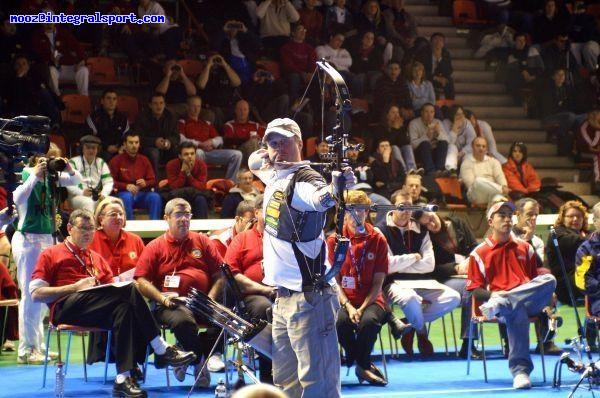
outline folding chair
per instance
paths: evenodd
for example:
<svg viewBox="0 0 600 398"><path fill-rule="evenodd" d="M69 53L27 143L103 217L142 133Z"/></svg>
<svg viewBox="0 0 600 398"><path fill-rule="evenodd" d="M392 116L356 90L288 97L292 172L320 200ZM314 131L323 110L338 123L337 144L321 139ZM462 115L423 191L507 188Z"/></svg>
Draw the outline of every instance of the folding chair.
<svg viewBox="0 0 600 398"><path fill-rule="evenodd" d="M477 5L475 1L471 0L454 0L453 5L453 25L460 27L465 27L482 26L490 24L487 19L479 18L478 14Z"/></svg>
<svg viewBox="0 0 600 398"><path fill-rule="evenodd" d="M474 296L472 299L472 314L469 329L467 363L467 375L470 375L471 351L473 336L472 328L475 324L479 326L479 334L481 342L481 346L482 360L484 372L484 379L486 383L488 382L487 371L487 358L485 350L484 329L483 325L487 323L498 324L498 318L488 318L484 316L479 308L481 304ZM546 383L545 360L543 344L543 338L540 334L539 327L541 320L539 316L529 316L529 322L538 325L535 328L538 344L540 347L540 351L542 364L543 382Z"/></svg>
<svg viewBox="0 0 600 398"><path fill-rule="evenodd" d="M61 97L65 107L61 114L63 122L68 122L78 124L85 124L87 116L91 114L91 102L88 96L77 94L66 94Z"/></svg>
<svg viewBox="0 0 600 398"><path fill-rule="evenodd" d="M0 308L4 308L4 314L2 326L2 331L0 337L0 356L2 352L2 346L4 343L6 332L6 327L10 308L19 305L19 299L4 299L0 301Z"/></svg>
<svg viewBox="0 0 600 398"><path fill-rule="evenodd" d="M112 336L112 331L103 328L91 327L86 327L67 324L61 324L55 325L49 323L47 336L46 339L46 350L43 373L43 380L42 389L46 386L47 373L48 361L49 363L48 353L50 345L50 339L52 331L56 331L58 351L58 362L62 362L61 341L60 334L62 330L68 332L67 348L65 365L64 367L65 375L67 374L70 351L71 339L73 333L80 333L82 340L83 366L84 370L84 379L87 383L86 345L85 347L85 334L92 332L108 332L107 342L105 352L105 358L103 384L106 384L107 378L107 371L110 358L110 352Z"/></svg>

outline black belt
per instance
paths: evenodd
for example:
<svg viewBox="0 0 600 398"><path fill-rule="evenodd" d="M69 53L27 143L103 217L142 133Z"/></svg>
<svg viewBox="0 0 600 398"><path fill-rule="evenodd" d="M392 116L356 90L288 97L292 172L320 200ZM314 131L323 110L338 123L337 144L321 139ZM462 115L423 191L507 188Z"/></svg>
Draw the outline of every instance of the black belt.
<svg viewBox="0 0 600 398"><path fill-rule="evenodd" d="M302 291L296 291L282 287L277 287L275 291L276 291L276 297L289 297L297 293L315 292L328 293L334 293L332 286L326 286L322 288L312 285L302 286Z"/></svg>

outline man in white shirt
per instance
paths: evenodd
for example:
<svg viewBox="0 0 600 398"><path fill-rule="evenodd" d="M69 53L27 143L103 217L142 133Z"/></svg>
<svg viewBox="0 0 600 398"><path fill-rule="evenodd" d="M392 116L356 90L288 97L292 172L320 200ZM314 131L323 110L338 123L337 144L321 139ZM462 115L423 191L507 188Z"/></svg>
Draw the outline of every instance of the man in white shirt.
<svg viewBox="0 0 600 398"><path fill-rule="evenodd" d="M509 191L506 178L503 172L500 162L487 154L487 143L484 137L477 137L472 142L473 149L471 154L466 155L460 169L460 178L462 182L467 189L467 198L473 204L487 206L495 195L507 195Z"/></svg>
<svg viewBox="0 0 600 398"><path fill-rule="evenodd" d="M85 135L80 140L82 152L80 156L73 157L69 161L73 169L79 171L82 177L80 183L76 185L67 186L70 201L73 209L85 209L93 213L97 202L103 199L111 194L114 184L113 179L107 164L102 158L98 157L98 151L101 145L101 140L97 136L91 135Z"/></svg>

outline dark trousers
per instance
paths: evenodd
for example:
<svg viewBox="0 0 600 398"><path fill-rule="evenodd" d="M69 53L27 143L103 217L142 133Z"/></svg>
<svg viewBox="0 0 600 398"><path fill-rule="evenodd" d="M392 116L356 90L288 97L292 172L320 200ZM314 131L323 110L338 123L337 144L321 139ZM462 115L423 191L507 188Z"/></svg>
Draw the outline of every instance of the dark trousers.
<svg viewBox="0 0 600 398"><path fill-rule="evenodd" d="M189 202L192 208L192 217L195 219L208 219L208 202L205 196L200 191L195 188L191 187L184 187L180 188L172 189L164 195L164 203L174 198L182 198Z"/></svg>
<svg viewBox="0 0 600 398"><path fill-rule="evenodd" d="M346 363L348 367L355 361L360 366L366 369L370 368L371 361L370 356L379 332L385 319L386 313L379 305L373 303L366 308L362 316L358 325L353 323L350 319L347 311L343 309L338 312L338 317L336 325L339 342L344 349L346 354Z"/></svg>
<svg viewBox="0 0 600 398"><path fill-rule="evenodd" d="M245 305L249 319L261 319L270 322L271 318L269 313L272 306L272 302L267 297L259 295L249 295L244 298ZM259 360L260 382L273 384L272 369L272 362L270 359L259 353Z"/></svg>
<svg viewBox="0 0 600 398"><path fill-rule="evenodd" d="M173 309L167 308L161 305L157 305L154 314L157 322L168 327L175 335L179 345L186 351L192 351L198 356L198 363L203 356L207 359L211 349L217 340L220 330L209 324L208 320L197 317L187 308L183 306L179 306ZM202 333L198 333L199 327L207 327L207 331Z"/></svg>
<svg viewBox="0 0 600 398"><path fill-rule="evenodd" d="M448 143L445 141L438 141L436 147L434 149L429 141L424 141L416 148L414 152L416 159L422 163L426 173L431 173L437 170L441 171L445 170L445 162L448 149Z"/></svg>
<svg viewBox="0 0 600 398"><path fill-rule="evenodd" d="M151 340L159 335L159 329L145 301L133 284L120 287L109 286L97 289L70 294L56 304L54 310L52 320L53 324L59 324L64 323L84 327L97 327L111 329L113 333L117 372L121 373L132 369L145 360L146 347Z"/></svg>

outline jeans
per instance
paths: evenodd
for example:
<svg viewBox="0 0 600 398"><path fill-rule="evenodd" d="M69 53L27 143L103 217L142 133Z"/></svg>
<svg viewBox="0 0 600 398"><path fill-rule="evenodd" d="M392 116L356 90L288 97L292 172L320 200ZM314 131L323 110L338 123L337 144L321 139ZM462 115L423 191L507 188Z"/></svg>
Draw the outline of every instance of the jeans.
<svg viewBox="0 0 600 398"><path fill-rule="evenodd" d="M133 209L136 208L144 208L148 211L150 220L157 220L161 218L162 200L158 193L151 191L141 191L134 195L130 192L125 190L126 191L118 191L117 196L123 200L127 219L134 220Z"/></svg>
<svg viewBox="0 0 600 398"><path fill-rule="evenodd" d="M415 155L423 164L426 173L431 173L437 171L441 171L445 170L447 151L448 153L448 142L444 141L439 141L434 149L429 141L423 141L414 151Z"/></svg>
<svg viewBox="0 0 600 398"><path fill-rule="evenodd" d="M214 149L207 152L197 148L196 154L204 161L208 164L227 165L226 178L235 182L237 182L237 174L241 165L243 155L240 151L231 149Z"/></svg>

